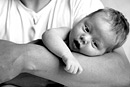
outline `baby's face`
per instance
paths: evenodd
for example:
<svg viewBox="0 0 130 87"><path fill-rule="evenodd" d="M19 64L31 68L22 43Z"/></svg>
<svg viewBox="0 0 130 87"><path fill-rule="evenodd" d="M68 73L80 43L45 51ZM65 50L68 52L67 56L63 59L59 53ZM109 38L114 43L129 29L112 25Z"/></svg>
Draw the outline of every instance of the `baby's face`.
<svg viewBox="0 0 130 87"><path fill-rule="evenodd" d="M101 14L103 13L98 13L96 14L91 17L87 17L83 19L78 23L74 26L70 33L69 38L69 45L70 49L76 52L82 53L86 55L92 56L101 55L105 52L108 47L116 45L115 44L115 39L116 39L114 34L112 30L111 32L111 24L103 18L106 16Z"/></svg>

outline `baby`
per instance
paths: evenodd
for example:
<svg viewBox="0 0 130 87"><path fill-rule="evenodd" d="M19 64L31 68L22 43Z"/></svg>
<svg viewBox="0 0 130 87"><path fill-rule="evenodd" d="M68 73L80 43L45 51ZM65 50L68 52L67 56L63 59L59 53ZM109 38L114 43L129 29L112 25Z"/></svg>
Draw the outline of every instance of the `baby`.
<svg viewBox="0 0 130 87"><path fill-rule="evenodd" d="M105 9L100 9L92 13L85 17L80 21L76 24L74 25L72 29L66 28L61 28L51 29L45 32L42 37L43 42L46 47L53 53L61 58L66 65L65 70L70 73L74 74L78 74L82 72L83 70L81 66L74 56L72 55L71 51L77 52L89 56L95 56L102 55L105 53L111 52L122 45L125 41L129 32L129 24L124 16L120 12L115 10L111 8L103 8Z"/></svg>

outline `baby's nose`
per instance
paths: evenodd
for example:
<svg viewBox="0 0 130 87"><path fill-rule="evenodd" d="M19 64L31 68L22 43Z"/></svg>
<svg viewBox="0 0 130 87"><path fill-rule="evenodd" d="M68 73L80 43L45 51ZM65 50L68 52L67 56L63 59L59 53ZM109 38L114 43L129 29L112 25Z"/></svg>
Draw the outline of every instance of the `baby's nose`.
<svg viewBox="0 0 130 87"><path fill-rule="evenodd" d="M84 44L88 44L91 40L91 36L89 35L81 35L80 38L81 43Z"/></svg>

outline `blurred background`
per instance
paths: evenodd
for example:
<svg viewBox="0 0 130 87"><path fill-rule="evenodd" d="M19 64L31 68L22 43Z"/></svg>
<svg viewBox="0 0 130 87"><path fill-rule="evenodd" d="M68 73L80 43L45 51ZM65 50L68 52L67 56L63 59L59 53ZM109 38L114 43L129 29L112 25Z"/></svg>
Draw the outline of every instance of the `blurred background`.
<svg viewBox="0 0 130 87"><path fill-rule="evenodd" d="M100 0L103 2L104 6L111 7L116 9L120 11L128 18L128 19L130 23L130 0Z"/></svg>
<svg viewBox="0 0 130 87"><path fill-rule="evenodd" d="M110 7L120 11L121 12L122 12L127 19L130 24L130 0L101 0L105 7ZM123 46L125 49L127 56L128 54L129 62L130 60L130 32L127 40Z"/></svg>

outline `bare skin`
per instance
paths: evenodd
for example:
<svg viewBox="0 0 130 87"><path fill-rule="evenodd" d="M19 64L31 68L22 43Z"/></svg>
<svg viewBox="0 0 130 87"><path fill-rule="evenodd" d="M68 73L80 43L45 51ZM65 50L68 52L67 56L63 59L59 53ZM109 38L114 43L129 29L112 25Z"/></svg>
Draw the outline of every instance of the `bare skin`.
<svg viewBox="0 0 130 87"><path fill-rule="evenodd" d="M0 81L3 82L7 81L13 78L22 72L25 72L30 73L37 76L55 81L70 87L95 87L109 87L118 86L116 87L124 86L124 87L129 85L129 80L130 82L129 75L129 63L125 56L122 56L115 52L110 54L107 54L103 56L90 58L76 53L73 53L73 54L78 60L81 64L84 69L83 73L82 73L78 75L74 75L70 74L65 71L64 72L63 66L61 62L59 62L58 58L52 54L45 48L42 46L37 45L33 44L26 44L20 45L13 43L5 41L1 41L0 44L0 48L4 50L1 50L0 52L1 56L0 58L1 64L0 69L1 67L0 74ZM5 57L4 53L5 55L6 53L6 59Z"/></svg>

